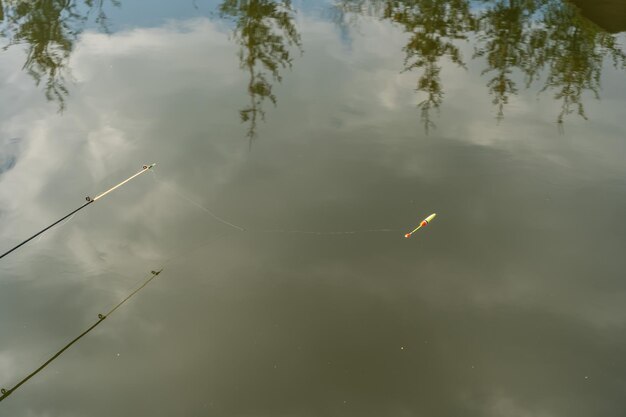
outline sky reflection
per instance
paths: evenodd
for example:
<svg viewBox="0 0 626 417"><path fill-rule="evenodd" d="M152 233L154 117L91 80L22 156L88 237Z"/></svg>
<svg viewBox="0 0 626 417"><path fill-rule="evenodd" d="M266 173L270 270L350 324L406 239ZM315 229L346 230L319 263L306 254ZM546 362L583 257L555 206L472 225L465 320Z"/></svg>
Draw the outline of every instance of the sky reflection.
<svg viewBox="0 0 626 417"><path fill-rule="evenodd" d="M425 135L421 109L416 109L416 73L402 70L409 33L398 22L376 16L360 16L358 25L338 28L335 22L298 12L293 20L304 51L271 87L279 105L267 108L266 122L257 126L258 139L249 150L239 112L248 102L249 74L243 71L230 24L202 17L106 34L86 29L76 39L66 65L74 80L61 115L22 69L24 54L14 47L4 52L0 73L9 75L3 86L0 165L7 168L0 175L0 240L8 246L136 171L142 164L157 161L156 176L143 176L0 263L0 385L10 386L126 295L145 274L173 257L157 280L60 360L1 404L2 412L12 416L209 415L455 415L620 416L625 403L623 250L626 234L621 218L626 207L623 132L626 92L624 72L603 61L603 99L584 101L587 120L570 116L560 132L556 122L564 101L523 88L509 97L502 120L485 81L498 71L481 74L483 63L472 58L474 36L457 43L467 70L447 58L436 62L446 92L434 128ZM402 236L422 215L437 211L440 215L427 232L407 241ZM243 233L216 221L179 193L247 230ZM393 229L399 232L326 234L322 232ZM322 234L267 233L273 229L317 231Z"/></svg>

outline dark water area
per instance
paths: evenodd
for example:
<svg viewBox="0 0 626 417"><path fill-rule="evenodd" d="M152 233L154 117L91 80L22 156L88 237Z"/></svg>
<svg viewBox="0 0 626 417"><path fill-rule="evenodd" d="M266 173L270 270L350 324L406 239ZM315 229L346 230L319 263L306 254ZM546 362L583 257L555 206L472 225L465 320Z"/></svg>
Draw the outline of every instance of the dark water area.
<svg viewBox="0 0 626 417"><path fill-rule="evenodd" d="M597 1L591 0L571 0L573 4L579 8L583 16L606 31L612 33L616 33L626 31L626 3L620 0L601 0Z"/></svg>
<svg viewBox="0 0 626 417"><path fill-rule="evenodd" d="M0 260L0 388L10 389L139 286L155 269L163 272L91 332L0 403L0 416L473 416L552 417L623 416L626 409L626 55L625 15L622 1L499 0L485 1L452 0L297 2L261 0L239 1L55 0L0 2L0 253L4 251L150 163L158 165ZM438 217L407 240L404 236L432 212Z"/></svg>

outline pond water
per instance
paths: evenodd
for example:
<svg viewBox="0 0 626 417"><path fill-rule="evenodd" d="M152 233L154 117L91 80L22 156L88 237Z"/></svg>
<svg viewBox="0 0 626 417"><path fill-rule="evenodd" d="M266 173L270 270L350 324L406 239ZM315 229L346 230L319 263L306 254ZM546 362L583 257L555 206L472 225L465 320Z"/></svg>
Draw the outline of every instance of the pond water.
<svg viewBox="0 0 626 417"><path fill-rule="evenodd" d="M334 2L250 0L198 1L83 0L1 3L0 132L0 253L6 250L150 163L158 165L0 261L0 386L10 389L162 267L164 271L92 332L0 403L2 416L564 416L623 416L626 409L626 128L626 13L620 1L500 0L343 0ZM406 240L404 235L435 211L438 218Z"/></svg>

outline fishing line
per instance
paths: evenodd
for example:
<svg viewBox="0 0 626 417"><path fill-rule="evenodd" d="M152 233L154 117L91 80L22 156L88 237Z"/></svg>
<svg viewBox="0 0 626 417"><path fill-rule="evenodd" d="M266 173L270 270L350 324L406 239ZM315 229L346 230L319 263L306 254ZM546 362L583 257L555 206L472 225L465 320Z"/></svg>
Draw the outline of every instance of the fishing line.
<svg viewBox="0 0 626 417"><path fill-rule="evenodd" d="M105 314L98 314L98 320L92 325L78 336L68 343L34 371L28 375L11 388L7 389L0 389L0 402L2 401L14 392L25 383L40 372L56 359L69 348L94 329L116 310L147 285L163 271L162 267L159 271L151 271L151 276L147 279L137 288L126 297L114 306Z"/></svg>
<svg viewBox="0 0 626 417"><path fill-rule="evenodd" d="M156 163L143 166L142 170L116 185L105 191L93 198L89 197L86 198L87 202L50 225L41 230L4 253L0 255L0 259L11 253L38 236L50 229L64 220L72 216L79 211L110 193L111 192L125 184L131 180L154 167Z"/></svg>
<svg viewBox="0 0 626 417"><path fill-rule="evenodd" d="M88 328L64 346L41 365L11 388L7 389L0 389L0 403L24 384L43 370L67 350L99 325L108 317L145 287L163 271L162 267L159 271L151 271L151 276L123 299L104 314L98 314L98 320ZM85 207L110 193L144 172L153 168L155 164L144 166L142 170L92 199L88 197L87 202L70 213L3 254L0 259L64 220L69 218ZM295 230L261 230L257 232L270 233L298 233L320 235L336 235L375 232L391 232L397 230L391 229L370 229L368 230L322 232ZM186 196L163 181L159 181L180 197L186 200L204 211L216 220L237 230L244 232L246 229L223 219L201 204ZM190 250L184 250L177 254L169 257L162 265L167 265L175 261L188 256L211 243L216 238L214 237ZM158 181L155 175L154 179ZM116 273L121 276L125 275Z"/></svg>
<svg viewBox="0 0 626 417"><path fill-rule="evenodd" d="M172 186L166 182L158 178L156 172L152 171L153 177L154 180L168 188L171 191L181 198L187 201L208 214L214 219L226 225L236 229L240 231L245 231L246 229L242 227L232 223L220 217L214 213L209 209L196 201L185 195Z"/></svg>
<svg viewBox="0 0 626 417"><path fill-rule="evenodd" d="M185 200L208 214L214 219L224 224L242 232L261 233L274 233L297 234L324 235L348 235L362 233L373 233L396 232L400 231L402 229L389 229L385 228L381 229L373 229L342 231L312 231L289 229L267 229L265 230L249 229L227 221L213 212L205 206L189 197L178 190L174 187L163 180L159 179L156 172L152 170L152 175L154 180L163 185L179 197Z"/></svg>
<svg viewBox="0 0 626 417"><path fill-rule="evenodd" d="M255 231L258 233L274 233L297 234L326 235L349 235L361 233L373 233L392 232L396 232L401 229L368 229L364 230L344 231L313 231L295 230L291 230L271 229L269 230L261 230ZM251 232L255 232L254 230L251 230Z"/></svg>
<svg viewBox="0 0 626 417"><path fill-rule="evenodd" d="M143 283L110 309L106 314L98 314L98 320L92 325L63 347L39 367L24 378L11 388L7 389L0 389L0 403L20 387L44 369L68 349L100 324L108 317L145 287L163 271L163 267L157 271L151 271L151 275ZM57 224L73 215L78 211L108 194L147 170L153 168L155 164L144 166L142 170L92 199L88 197L85 204L5 253L0 258L5 256ZM331 231L327 232L294 230L269 229L271 230L259 230L255 232L266 233L294 233L320 235L344 235L362 233L391 232L396 232L398 229L373 229L346 231ZM231 227L243 232L248 230L227 221L216 215L210 210L199 203L187 197L166 183L160 181L180 197L188 201L209 214L215 219ZM184 250L174 256L170 256L162 265L168 265L176 260L190 255L214 241L214 237L190 250ZM420 223L418 227L404 236L408 238L422 227L426 226L437 214L433 213ZM154 179L158 181L155 175Z"/></svg>

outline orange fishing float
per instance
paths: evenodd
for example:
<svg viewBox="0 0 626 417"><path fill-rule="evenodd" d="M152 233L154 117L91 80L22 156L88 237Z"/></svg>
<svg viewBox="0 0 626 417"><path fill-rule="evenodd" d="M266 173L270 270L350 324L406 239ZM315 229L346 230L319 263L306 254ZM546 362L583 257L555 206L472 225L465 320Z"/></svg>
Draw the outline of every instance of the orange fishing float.
<svg viewBox="0 0 626 417"><path fill-rule="evenodd" d="M419 226L409 233L405 234L405 238L410 238L412 234L421 228L426 226L436 217L436 213L434 213L430 215L421 222Z"/></svg>

